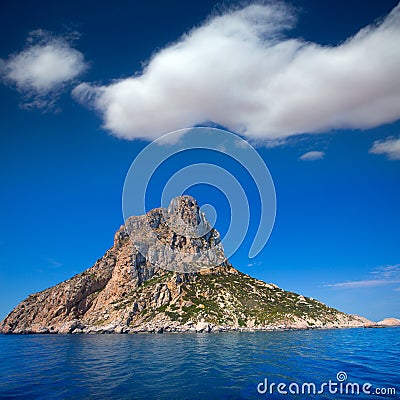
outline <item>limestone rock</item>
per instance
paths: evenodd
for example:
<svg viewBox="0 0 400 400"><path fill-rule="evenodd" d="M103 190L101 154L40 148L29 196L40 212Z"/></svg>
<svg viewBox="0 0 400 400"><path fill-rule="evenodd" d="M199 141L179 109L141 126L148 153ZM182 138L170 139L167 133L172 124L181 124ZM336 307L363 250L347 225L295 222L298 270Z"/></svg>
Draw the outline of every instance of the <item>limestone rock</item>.
<svg viewBox="0 0 400 400"><path fill-rule="evenodd" d="M313 299L282 290L278 286L260 281L242 273L231 266L225 257L218 232L210 226L195 200L189 196L183 196L173 200L167 209L159 208L152 210L143 216L130 217L125 225L121 226L114 236L114 244L92 267L60 284L29 296L18 305L0 324L0 333L129 333L150 332L154 333L173 332L223 332L229 330L261 330L351 327L362 326L371 321L355 316L344 314ZM386 323L395 324L392 320Z"/></svg>
<svg viewBox="0 0 400 400"><path fill-rule="evenodd" d="M386 318L383 320L378 322L377 325L381 326L390 327L396 326L400 326L400 319L394 318Z"/></svg>
<svg viewBox="0 0 400 400"><path fill-rule="evenodd" d="M207 322L201 321L197 323L195 327L196 332L200 333L204 332L208 333L211 332L212 328L211 327Z"/></svg>

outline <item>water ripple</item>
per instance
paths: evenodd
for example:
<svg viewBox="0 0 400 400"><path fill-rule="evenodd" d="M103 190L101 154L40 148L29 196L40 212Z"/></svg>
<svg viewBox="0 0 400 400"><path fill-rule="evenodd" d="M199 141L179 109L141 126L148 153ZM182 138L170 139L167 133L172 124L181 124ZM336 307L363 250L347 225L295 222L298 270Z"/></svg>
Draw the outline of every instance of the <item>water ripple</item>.
<svg viewBox="0 0 400 400"><path fill-rule="evenodd" d="M321 331L234 333L209 334L117 335L53 335L0 336L0 399L100 399L253 399L268 398L257 393L257 384L267 378L269 382L299 383L308 382L320 383L335 380L338 371L345 371L350 382L370 382L375 387L395 387L400 395L400 364L399 360L400 328L390 328L377 330L356 329ZM286 399L306 397L274 394L274 398ZM324 394L315 398L337 399L336 395ZM367 399L392 398L396 397L370 395ZM340 395L341 399L358 397L353 395Z"/></svg>

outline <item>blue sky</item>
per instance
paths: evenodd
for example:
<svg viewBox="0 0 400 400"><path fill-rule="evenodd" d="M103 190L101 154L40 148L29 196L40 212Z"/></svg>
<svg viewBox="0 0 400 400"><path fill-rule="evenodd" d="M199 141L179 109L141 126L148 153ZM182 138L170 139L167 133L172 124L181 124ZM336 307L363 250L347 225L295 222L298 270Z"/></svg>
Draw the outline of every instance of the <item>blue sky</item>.
<svg viewBox="0 0 400 400"><path fill-rule="evenodd" d="M150 141L168 131L208 122L230 129L251 142L268 165L276 189L277 211L274 229L267 245L255 259L247 258L255 225L254 216L247 239L230 260L235 267L258 278L317 299L346 312L355 313L377 320L389 316L400 318L400 207L400 115L399 64L398 31L386 16L396 7L397 1L306 1L243 7L234 2L98 2L95 7L74 2L20 2L1 6L0 91L2 114L0 121L1 226L0 235L0 319L27 295L53 285L92 265L112 244L114 231L123 223L121 204L123 182L133 160ZM218 212L217 228L224 234L228 216L223 198L213 189L195 186L191 192L201 202L212 203ZM249 202L257 216L257 196L248 191ZM191 157L169 164L166 175L183 162L191 163ZM149 203L157 205L156 191L149 193ZM369 25L362 35L351 38Z"/></svg>

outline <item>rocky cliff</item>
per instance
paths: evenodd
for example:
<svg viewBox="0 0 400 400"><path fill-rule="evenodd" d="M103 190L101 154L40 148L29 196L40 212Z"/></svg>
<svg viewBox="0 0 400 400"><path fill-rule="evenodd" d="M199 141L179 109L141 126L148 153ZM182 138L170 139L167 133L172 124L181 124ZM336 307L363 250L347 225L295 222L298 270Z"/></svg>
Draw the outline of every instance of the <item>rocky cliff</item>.
<svg viewBox="0 0 400 400"><path fill-rule="evenodd" d="M92 267L64 282L28 297L19 304L0 324L0 333L96 333L115 332L120 333L178 331L196 332L233 330L259 330L351 327L362 326L369 321L360 317L346 314L327 306L316 300L283 290L273 284L268 284L244 274L233 268L225 258L218 232L210 227L195 200L187 195L173 200L167 209L162 208L154 209L143 216L130 218L115 234L113 246Z"/></svg>

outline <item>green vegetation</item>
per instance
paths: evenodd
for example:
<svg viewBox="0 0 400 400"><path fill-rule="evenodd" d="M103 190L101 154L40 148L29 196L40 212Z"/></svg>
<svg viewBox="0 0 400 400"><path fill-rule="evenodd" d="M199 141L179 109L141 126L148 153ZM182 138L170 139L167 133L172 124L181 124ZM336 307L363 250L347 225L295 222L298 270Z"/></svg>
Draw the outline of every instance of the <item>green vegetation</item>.
<svg viewBox="0 0 400 400"><path fill-rule="evenodd" d="M220 324L228 324L235 320L240 327L246 327L249 321L256 325L260 325L294 322L295 318L321 320L331 320L338 314L337 310L328 307L323 304L311 299L303 297L291 292L287 292L243 274L217 274L199 275L195 283L183 285L184 297L185 301L190 301L193 305L189 307L182 307L182 321L197 320L204 316L208 321Z"/></svg>
<svg viewBox="0 0 400 400"><path fill-rule="evenodd" d="M163 283L167 281L173 276L173 272L168 272L162 275L156 275L154 276L150 279L143 282L139 288L143 288L154 285L154 284L159 283Z"/></svg>
<svg viewBox="0 0 400 400"><path fill-rule="evenodd" d="M180 285L180 294L177 298L176 293L171 296L173 301L156 308L154 295L156 285L161 284L175 285L175 276L173 272L166 272L161 275L157 275L146 281L131 293L127 293L124 299L114 302L114 310L120 310L129 308L136 302L145 304L144 309L136 313L135 319L143 321L150 321L158 315L162 313L171 320L184 324L190 321L195 323L203 319L217 325L230 325L235 324L239 327L284 324L292 323L299 319L309 321L310 326L335 320L339 312L315 300L301 296L295 293L285 291L273 285L269 285L242 273L199 274L193 279Z"/></svg>

